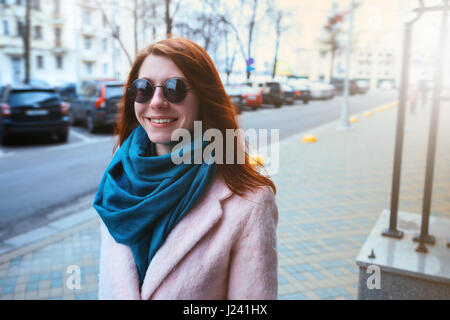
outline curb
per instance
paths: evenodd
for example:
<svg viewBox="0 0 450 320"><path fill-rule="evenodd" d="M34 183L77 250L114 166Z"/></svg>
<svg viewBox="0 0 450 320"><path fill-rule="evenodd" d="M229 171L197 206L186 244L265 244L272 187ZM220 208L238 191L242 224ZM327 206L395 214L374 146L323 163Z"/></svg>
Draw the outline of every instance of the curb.
<svg viewBox="0 0 450 320"><path fill-rule="evenodd" d="M98 216L94 208L90 207L79 212L71 214L62 218L55 220L44 226L9 238L0 243L0 264L12 259L13 258L30 252L47 245L56 240L61 239L86 227L98 222ZM60 211L58 211L49 215L57 215Z"/></svg>

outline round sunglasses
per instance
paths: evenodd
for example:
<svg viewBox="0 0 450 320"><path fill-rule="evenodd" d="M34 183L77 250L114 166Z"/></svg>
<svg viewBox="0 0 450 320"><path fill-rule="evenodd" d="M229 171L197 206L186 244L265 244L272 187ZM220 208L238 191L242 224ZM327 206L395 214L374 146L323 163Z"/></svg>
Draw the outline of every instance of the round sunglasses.
<svg viewBox="0 0 450 320"><path fill-rule="evenodd" d="M153 85L149 80L142 78L134 80L130 88L131 96L135 102L141 103L145 103L151 100L157 87L161 87L163 91L163 95L166 100L172 103L178 103L184 100L188 91L192 88L188 88L184 81L180 79L176 78L171 78L165 81L163 85Z"/></svg>

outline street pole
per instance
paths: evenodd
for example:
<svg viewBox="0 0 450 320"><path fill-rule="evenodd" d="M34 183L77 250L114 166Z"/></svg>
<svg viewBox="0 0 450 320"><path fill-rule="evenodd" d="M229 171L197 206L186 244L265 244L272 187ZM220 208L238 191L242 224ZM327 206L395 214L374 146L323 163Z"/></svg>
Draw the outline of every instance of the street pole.
<svg viewBox="0 0 450 320"><path fill-rule="evenodd" d="M340 123L337 129L340 130L351 130L349 123L348 117L349 95L349 79L350 73L351 55L352 35L353 31L354 9L354 0L351 0L349 14L349 27L347 43L346 52L346 59L345 74L343 94L342 104L341 111Z"/></svg>

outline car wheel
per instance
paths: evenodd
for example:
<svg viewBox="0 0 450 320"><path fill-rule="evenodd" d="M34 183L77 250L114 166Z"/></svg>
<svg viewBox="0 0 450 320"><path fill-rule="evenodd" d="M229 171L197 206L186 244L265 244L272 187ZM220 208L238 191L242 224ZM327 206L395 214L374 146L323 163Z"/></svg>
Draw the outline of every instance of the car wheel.
<svg viewBox="0 0 450 320"><path fill-rule="evenodd" d="M59 133L58 134L57 138L58 142L66 142L68 139L68 130L64 131L63 131Z"/></svg>
<svg viewBox="0 0 450 320"><path fill-rule="evenodd" d="M309 100L303 100L303 104L308 104L309 102Z"/></svg>
<svg viewBox="0 0 450 320"><path fill-rule="evenodd" d="M86 119L87 125L87 130L91 133L95 133L97 129L94 122L93 116L90 114L87 115L87 121Z"/></svg>

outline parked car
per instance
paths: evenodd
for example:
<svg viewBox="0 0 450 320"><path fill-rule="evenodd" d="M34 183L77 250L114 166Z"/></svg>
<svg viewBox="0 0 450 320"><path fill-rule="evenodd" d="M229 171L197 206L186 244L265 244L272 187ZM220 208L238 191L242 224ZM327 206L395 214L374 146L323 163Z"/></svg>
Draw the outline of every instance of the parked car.
<svg viewBox="0 0 450 320"><path fill-rule="evenodd" d="M319 100L323 100L332 99L336 94L336 90L334 86L332 84L324 82L319 81L315 81L310 83L311 93L311 98L314 99Z"/></svg>
<svg viewBox="0 0 450 320"><path fill-rule="evenodd" d="M293 80L288 80L288 82L295 90L295 99L297 100L301 100L305 104L309 103L309 102L311 98L311 91L308 80L304 79L291 79Z"/></svg>
<svg viewBox="0 0 450 320"><path fill-rule="evenodd" d="M370 84L368 80L361 79L359 80L355 80L356 84L358 88L358 93L360 94L364 94L368 92L370 88Z"/></svg>
<svg viewBox="0 0 450 320"><path fill-rule="evenodd" d="M331 82L331 83L335 88L337 94L342 95L344 91L345 80L343 79L333 79ZM358 94L360 90L355 80L351 79L350 81L349 79L349 93L350 95L354 95Z"/></svg>
<svg viewBox="0 0 450 320"><path fill-rule="evenodd" d="M74 83L66 83L58 86L56 88L59 93L64 101L69 101L69 102L76 99L77 97L77 91L76 84Z"/></svg>
<svg viewBox="0 0 450 320"><path fill-rule="evenodd" d="M281 86L281 88L283 92L284 101L283 102L289 105L293 105L295 100L295 94L296 90L293 87L286 83L282 83Z"/></svg>
<svg viewBox="0 0 450 320"><path fill-rule="evenodd" d="M232 102L236 107L239 114L246 106L251 108L255 110L262 107L262 95L258 89L244 85L240 84L231 85L225 86L225 90L230 98Z"/></svg>
<svg viewBox="0 0 450 320"><path fill-rule="evenodd" d="M69 126L69 120L68 116L69 104L63 101L57 91L53 87L24 84L4 86L0 102L1 106L0 129L1 142L5 143L8 138L15 134L22 133L42 133L57 134L59 142L67 142Z"/></svg>
<svg viewBox="0 0 450 320"><path fill-rule="evenodd" d="M379 85L378 85L380 89L385 90L391 90L395 89L395 85L393 80L381 80L380 82L379 80Z"/></svg>
<svg viewBox="0 0 450 320"><path fill-rule="evenodd" d="M244 108L244 99L242 95L242 92L239 86L233 85L227 85L229 86L224 86L225 91L227 94L231 102L234 106L237 113L240 114Z"/></svg>
<svg viewBox="0 0 450 320"><path fill-rule="evenodd" d="M70 121L72 125L76 125L80 121L85 124L89 132L94 133L99 127L107 125L113 125L116 121L117 110L124 93L124 85L122 82L110 80L99 80L97 81L90 81L82 84L80 95L76 99L72 101L70 111Z"/></svg>
<svg viewBox="0 0 450 320"><path fill-rule="evenodd" d="M264 104L272 104L276 108L281 107L284 101L283 93L282 91L280 82L274 81L257 81L255 82L248 82L247 85L259 89L262 95L262 99Z"/></svg>

